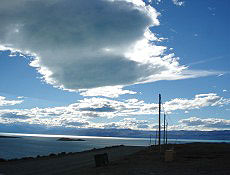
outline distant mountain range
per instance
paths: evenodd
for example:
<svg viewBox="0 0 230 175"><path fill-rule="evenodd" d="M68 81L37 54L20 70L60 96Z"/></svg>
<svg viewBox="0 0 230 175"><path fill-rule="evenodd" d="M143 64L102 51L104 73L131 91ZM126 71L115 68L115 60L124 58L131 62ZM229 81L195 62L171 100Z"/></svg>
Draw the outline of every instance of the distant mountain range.
<svg viewBox="0 0 230 175"><path fill-rule="evenodd" d="M149 138L150 136L154 137L156 136L156 132L150 131L130 130L131 129L88 129L84 130L80 130L75 133L78 135L97 136L117 137L125 137L144 138ZM187 131L182 130L178 131L168 131L168 138L171 139L193 139L212 140L230 140L230 130L218 131ZM163 136L163 132L161 135Z"/></svg>
<svg viewBox="0 0 230 175"><path fill-rule="evenodd" d="M139 130L123 129L87 129L65 128L58 127L52 128L29 128L25 129L24 127L22 128L17 128L17 130L9 129L10 128L5 129L1 128L0 132L16 133L20 133L41 134L54 134L67 135L88 136L94 136L115 137L123 137L142 138L149 138L151 134L154 139L156 135L156 131L143 131ZM182 130L178 131L168 131L168 138L171 139L183 139L214 140L230 140L230 130L214 131L189 131ZM163 132L162 135L163 137Z"/></svg>

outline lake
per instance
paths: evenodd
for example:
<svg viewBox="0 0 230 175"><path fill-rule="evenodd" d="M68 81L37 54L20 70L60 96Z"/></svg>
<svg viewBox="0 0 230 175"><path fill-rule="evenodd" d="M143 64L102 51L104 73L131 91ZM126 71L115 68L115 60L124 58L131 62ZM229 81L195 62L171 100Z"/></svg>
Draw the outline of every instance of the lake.
<svg viewBox="0 0 230 175"><path fill-rule="evenodd" d="M49 155L50 153L71 152L79 152L96 148L102 148L108 146L120 145L135 146L150 146L150 138L132 138L110 137L105 137L83 136L61 135L32 134L26 134L4 133L0 133L0 135L11 136L17 136L21 138L0 138L0 158L9 159L27 157L35 157L38 155ZM222 140L199 140L173 139L169 139L168 142L171 143L177 143L204 142L226 142L230 143L230 141ZM80 139L84 139L86 141L57 141L57 139L63 137ZM151 143L155 145L155 140L152 140Z"/></svg>

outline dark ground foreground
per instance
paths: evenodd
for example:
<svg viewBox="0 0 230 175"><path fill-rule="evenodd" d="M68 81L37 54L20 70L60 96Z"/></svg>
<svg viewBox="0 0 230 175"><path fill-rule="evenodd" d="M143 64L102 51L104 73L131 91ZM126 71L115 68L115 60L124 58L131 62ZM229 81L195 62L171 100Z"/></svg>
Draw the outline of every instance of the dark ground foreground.
<svg viewBox="0 0 230 175"><path fill-rule="evenodd" d="M176 153L174 161L165 163L163 154L158 154L157 148L151 147L152 148L136 147L120 146L84 152L82 153L76 153L65 155L43 157L34 159L0 162L0 174L3 173L7 175L22 174L28 175L29 174L34 175L38 174L42 175L49 174L57 175L61 174L90 175L206 175L230 175L230 144L208 143L194 143L190 144L186 144L170 145L170 147L174 147ZM94 162L94 155L100 153L104 153L108 153L110 162L108 166L96 168Z"/></svg>
<svg viewBox="0 0 230 175"><path fill-rule="evenodd" d="M196 143L189 144L171 145L174 149L176 153L174 161L170 162L165 162L163 155L159 156L153 149L148 149L144 150L118 161L111 162L108 167L98 168L93 168L83 171L82 174L109 175L172 175L230 175L230 144L226 144Z"/></svg>
<svg viewBox="0 0 230 175"><path fill-rule="evenodd" d="M70 175L74 174L75 175L79 175L83 174L83 171L90 169L95 169L94 155L99 154L107 153L109 156L109 160L116 161L124 158L128 155L131 155L141 150L145 149L145 147L129 146L114 146L112 147L107 147L100 149L94 149L87 151L76 153L61 153L56 155L51 153L49 156L38 156L37 158L33 158L29 157L16 160L5 161L0 159L0 175Z"/></svg>

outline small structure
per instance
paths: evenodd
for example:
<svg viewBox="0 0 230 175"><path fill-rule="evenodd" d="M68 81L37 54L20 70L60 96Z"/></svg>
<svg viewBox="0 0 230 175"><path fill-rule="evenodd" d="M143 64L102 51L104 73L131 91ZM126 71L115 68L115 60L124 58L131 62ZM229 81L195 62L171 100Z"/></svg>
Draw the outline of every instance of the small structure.
<svg viewBox="0 0 230 175"><path fill-rule="evenodd" d="M173 150L166 150L165 153L165 162L170 162L174 160L175 155L175 151Z"/></svg>
<svg viewBox="0 0 230 175"><path fill-rule="evenodd" d="M96 168L97 167L105 166L109 164L108 155L109 154L106 153L102 154L97 154L94 156Z"/></svg>

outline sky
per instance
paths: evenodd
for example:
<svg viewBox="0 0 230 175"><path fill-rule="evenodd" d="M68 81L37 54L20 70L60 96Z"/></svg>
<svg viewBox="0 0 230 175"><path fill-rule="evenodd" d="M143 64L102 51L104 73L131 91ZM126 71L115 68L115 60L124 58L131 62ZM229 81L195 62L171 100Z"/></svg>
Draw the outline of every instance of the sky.
<svg viewBox="0 0 230 175"><path fill-rule="evenodd" d="M230 121L229 117L230 107L230 69L230 45L229 0L183 0L95 0L23 0L19 2L15 0L2 0L0 10L0 132L17 132L25 129L28 133L38 129L42 131L48 128L71 129L91 128L114 129L156 130L158 126L158 94L162 95L162 114L166 114L170 130L230 130Z"/></svg>

